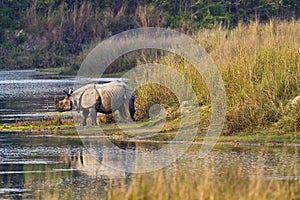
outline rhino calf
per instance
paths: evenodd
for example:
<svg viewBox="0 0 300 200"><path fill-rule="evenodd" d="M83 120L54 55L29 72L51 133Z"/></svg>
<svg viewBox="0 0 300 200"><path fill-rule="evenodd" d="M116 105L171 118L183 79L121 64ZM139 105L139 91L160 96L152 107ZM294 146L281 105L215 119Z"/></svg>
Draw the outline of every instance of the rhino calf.
<svg viewBox="0 0 300 200"><path fill-rule="evenodd" d="M97 112L106 114L110 114L116 111L118 111L122 119L126 120L130 120L130 117L134 122L134 118L135 110L134 105L135 97L133 91L127 84L122 81L113 81L106 84L89 84L78 89L74 91L70 88L69 92L64 91L66 94L66 96L63 100L59 101L56 96L54 97L55 105L56 110L60 112L69 111L73 109L77 111L82 111L82 125L84 126L88 123L86 123L88 115L91 117L92 125L96 125L97 117Z"/></svg>

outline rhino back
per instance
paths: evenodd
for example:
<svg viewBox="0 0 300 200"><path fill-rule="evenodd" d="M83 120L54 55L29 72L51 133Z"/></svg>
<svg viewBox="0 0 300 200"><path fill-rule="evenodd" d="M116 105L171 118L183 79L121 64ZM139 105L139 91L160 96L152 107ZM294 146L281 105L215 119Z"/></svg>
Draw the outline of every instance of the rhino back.
<svg viewBox="0 0 300 200"><path fill-rule="evenodd" d="M81 96L87 89L91 89L94 88L94 84L88 84L75 90L72 95L72 99L78 101L81 97Z"/></svg>
<svg viewBox="0 0 300 200"><path fill-rule="evenodd" d="M96 87L101 99L101 110L108 112L109 111L113 111L117 109L122 105L124 104L124 100L125 90L123 86L118 84L114 85L110 85L106 87L100 86L101 87Z"/></svg>
<svg viewBox="0 0 300 200"><path fill-rule="evenodd" d="M88 84L75 90L72 95L72 101L76 104L80 104L79 106L83 108L88 108L95 105L99 99L100 96L101 104L100 110L104 112L110 112L117 109L122 105L124 104L124 100L129 98L128 97L128 92L131 94L132 91L130 87L122 81L112 81L112 82L104 84Z"/></svg>

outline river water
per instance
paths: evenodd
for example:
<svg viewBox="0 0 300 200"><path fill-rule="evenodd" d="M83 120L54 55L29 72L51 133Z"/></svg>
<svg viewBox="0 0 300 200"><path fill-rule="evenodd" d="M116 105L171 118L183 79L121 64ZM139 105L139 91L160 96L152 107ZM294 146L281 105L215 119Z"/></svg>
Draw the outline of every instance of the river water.
<svg viewBox="0 0 300 200"><path fill-rule="evenodd" d="M11 132L0 132L0 199L105 199L109 196L109 192L115 187L110 184L121 182L130 185L135 174L115 170L103 164L105 160L110 159L110 155L101 154L97 157L91 156L79 138L30 135ZM179 159L163 169L173 174L176 170L185 171L193 171L198 174L213 164L215 174L222 173L228 165L236 165L245 177L256 178L259 172L263 172L262 178L277 181L287 180L300 181L300 159L299 146L276 146L266 148L262 146L247 146L217 145L205 159L200 159L197 154L202 144L193 144L191 149ZM28 71L0 71L0 124L4 124L22 120L44 117L46 113L54 111L53 96L58 95L61 99L64 95L62 91L74 86L75 77L62 77L50 76L30 70ZM120 143L116 142L117 147L129 149L133 154L160 148L164 145L163 143L139 142ZM118 150L113 148L105 150L117 154L118 162L131 162L132 167L139 162L133 159L129 160L121 155L118 158ZM100 153L102 148L111 148L102 143L99 150Z"/></svg>
<svg viewBox="0 0 300 200"><path fill-rule="evenodd" d="M0 71L0 124L14 123L17 120L30 120L49 116L51 112L55 111L54 108L54 96L56 95L62 99L65 95L62 90L68 90L79 82L84 83L107 82L115 79L112 78L90 79L62 76L49 75L33 70L14 70L12 71Z"/></svg>
<svg viewBox="0 0 300 200"><path fill-rule="evenodd" d="M33 70L17 70L13 71L0 71L0 124L11 123L15 122L17 120L26 120L31 119L42 116L44 112L49 112L54 111L54 104L53 99L54 95L57 95L63 97L63 90L67 90L69 88L74 85L74 78L68 77L62 77L48 76Z"/></svg>
<svg viewBox="0 0 300 200"><path fill-rule="evenodd" d="M0 135L0 199L106 199L111 188L111 180L122 182L130 184L134 175L129 173L115 170L106 165L102 164L108 157L103 154L96 158L90 155L86 150L79 138L46 137L44 136L27 136L11 133L6 133L2 132ZM263 178L278 181L287 180L296 181L300 181L300 157L297 147L274 147L266 148L259 146L229 146L219 145L215 147L209 156L204 159L198 158L198 151L201 145L199 144L194 144L191 149L178 160L163 169L171 174L177 170L192 172L198 174L213 164L215 165L214 174L223 173L226 168L230 165L235 165L241 170L245 177L255 178L263 170ZM134 152L138 153L144 151L148 151L154 148L160 148L163 144L155 143L141 143L131 142L126 145L116 143L116 145L122 148L127 148ZM120 162L124 161L125 157L119 156ZM139 162L135 160L131 160L133 165ZM111 149L111 151L117 153L115 149ZM160 173L158 171L152 173Z"/></svg>

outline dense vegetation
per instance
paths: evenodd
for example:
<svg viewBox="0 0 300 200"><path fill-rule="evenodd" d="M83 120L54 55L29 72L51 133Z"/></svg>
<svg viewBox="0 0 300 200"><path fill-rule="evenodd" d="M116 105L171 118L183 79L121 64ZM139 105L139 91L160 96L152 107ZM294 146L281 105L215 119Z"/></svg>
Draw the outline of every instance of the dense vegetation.
<svg viewBox="0 0 300 200"><path fill-rule="evenodd" d="M226 127L224 131L228 134L244 131L269 130L300 131L300 116L299 114L300 104L292 109L289 101L300 93L300 37L300 21L282 21L272 20L267 23L252 22L248 25L239 24L237 27L230 30L220 27L195 32L192 36L195 40L204 45L206 49L212 57L218 67L224 81L227 101L227 106ZM206 86L197 73L192 70L192 66L184 60L173 55L167 55L162 58L158 58L154 63L161 63L174 68L184 75L196 92L200 106L210 105L210 100ZM157 93L158 87L157 90L144 88L141 92L137 91L137 96L143 99L137 99L142 111L147 110L153 104L169 100L168 104L172 104L172 94L168 93L163 90Z"/></svg>
<svg viewBox="0 0 300 200"><path fill-rule="evenodd" d="M248 22L255 19L262 21L266 21L275 18L282 18L287 19L298 18L300 13L300 2L297 0L266 0L254 1L242 0L238 1L232 0L223 0L219 1L213 0L143 0L139 1L131 0L105 0L101 1L91 0L78 0L74 1L68 0L61 1L55 0L1 0L0 5L0 68L41 68L67 66L71 66L75 69L79 66L85 54L85 50L93 43L97 42L119 32L133 28L151 26L170 27L187 33L191 33L202 28L211 28L216 26L216 24L221 24L225 27L230 28L236 27L239 21Z"/></svg>

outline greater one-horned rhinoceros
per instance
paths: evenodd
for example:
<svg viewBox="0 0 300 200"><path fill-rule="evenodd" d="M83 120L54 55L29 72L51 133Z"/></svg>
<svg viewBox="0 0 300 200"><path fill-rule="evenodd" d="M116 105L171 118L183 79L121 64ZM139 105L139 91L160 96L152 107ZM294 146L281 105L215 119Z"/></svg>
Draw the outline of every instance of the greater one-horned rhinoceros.
<svg viewBox="0 0 300 200"><path fill-rule="evenodd" d="M122 81L113 81L105 84L89 84L82 87L74 91L71 88L69 92L64 91L67 95L62 101L58 101L57 97L54 98L56 110L60 112L69 111L73 108L78 111L82 111L83 120L82 121L82 125L86 125L86 121L89 114L90 114L92 125L96 125L97 112L107 114L109 114L119 110L120 117L125 120L129 119L129 115L133 121L135 112L134 103L135 98L134 94L132 90L127 84Z"/></svg>

